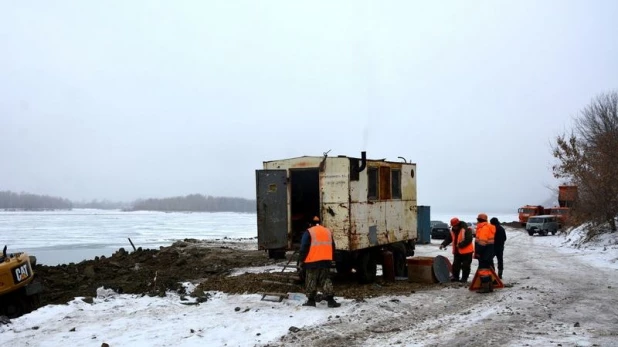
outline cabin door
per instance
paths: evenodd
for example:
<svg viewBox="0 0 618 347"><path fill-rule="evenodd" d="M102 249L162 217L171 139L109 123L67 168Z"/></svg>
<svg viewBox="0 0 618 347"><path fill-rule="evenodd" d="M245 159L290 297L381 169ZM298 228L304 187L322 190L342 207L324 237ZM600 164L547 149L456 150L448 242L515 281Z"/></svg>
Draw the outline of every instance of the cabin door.
<svg viewBox="0 0 618 347"><path fill-rule="evenodd" d="M287 170L256 170L257 202L257 215L258 245L260 249L270 249L287 248L288 222L288 200Z"/></svg>

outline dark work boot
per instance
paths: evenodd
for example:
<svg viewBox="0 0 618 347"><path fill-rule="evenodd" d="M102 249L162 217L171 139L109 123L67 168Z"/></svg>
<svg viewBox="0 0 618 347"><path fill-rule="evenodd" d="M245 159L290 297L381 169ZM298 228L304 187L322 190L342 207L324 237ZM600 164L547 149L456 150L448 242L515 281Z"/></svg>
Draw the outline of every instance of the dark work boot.
<svg viewBox="0 0 618 347"><path fill-rule="evenodd" d="M501 268L498 272L498 276L501 280L502 278L503 271Z"/></svg>
<svg viewBox="0 0 618 347"><path fill-rule="evenodd" d="M491 276L481 276L480 280L481 282L480 286L482 287L478 290L477 289L477 293L488 293L492 291L493 291L491 287L492 285L492 280Z"/></svg>
<svg viewBox="0 0 618 347"><path fill-rule="evenodd" d="M469 275L470 271L468 270L463 270L462 275L462 277L460 281L462 283L466 283L468 280Z"/></svg>
<svg viewBox="0 0 618 347"><path fill-rule="evenodd" d="M328 296L327 299L327 306L330 308L334 308L342 306L340 305L342 304L338 303L335 301L333 296Z"/></svg>
<svg viewBox="0 0 618 347"><path fill-rule="evenodd" d="M307 301L302 305L305 306L309 306L316 307L315 297L313 296L309 296Z"/></svg>

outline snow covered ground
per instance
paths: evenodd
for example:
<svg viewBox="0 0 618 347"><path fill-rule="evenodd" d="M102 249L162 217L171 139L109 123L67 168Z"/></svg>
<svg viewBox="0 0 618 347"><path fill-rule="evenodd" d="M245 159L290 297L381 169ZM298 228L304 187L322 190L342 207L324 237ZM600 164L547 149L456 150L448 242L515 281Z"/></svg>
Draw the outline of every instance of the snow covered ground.
<svg viewBox="0 0 618 347"><path fill-rule="evenodd" d="M252 346L256 345L357 346L378 346L393 345L410 346L475 345L480 344L510 346L618 346L618 289L617 262L618 254L617 233L609 234L577 249L583 231L580 227L565 235L530 237L520 229L507 229L504 279L508 287L489 294L478 294L462 287L436 285L436 289L403 296L383 296L359 302L337 298L343 307L330 310L323 301L315 308L303 307L304 295L292 292L289 299L279 302L261 301L259 295L230 295L214 292L209 300L197 305L172 293L165 298L118 294L102 289L91 305L78 298L67 305L47 306L0 326L0 345L21 346L100 346L103 342L112 346ZM417 246L417 256L451 255L438 249L439 240L430 244Z"/></svg>

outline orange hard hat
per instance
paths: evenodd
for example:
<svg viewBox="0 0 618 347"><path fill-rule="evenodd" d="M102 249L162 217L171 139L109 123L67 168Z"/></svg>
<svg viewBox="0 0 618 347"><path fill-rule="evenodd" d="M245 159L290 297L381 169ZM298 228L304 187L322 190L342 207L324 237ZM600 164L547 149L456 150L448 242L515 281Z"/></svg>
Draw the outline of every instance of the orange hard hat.
<svg viewBox="0 0 618 347"><path fill-rule="evenodd" d="M477 219L487 221L488 219L487 214L483 213L479 213L481 214L478 214Z"/></svg>
<svg viewBox="0 0 618 347"><path fill-rule="evenodd" d="M314 216L312 220L314 221L312 222L319 222L320 220L318 216Z"/></svg>
<svg viewBox="0 0 618 347"><path fill-rule="evenodd" d="M457 217L453 217L450 221L450 225L453 226L454 226L458 225L460 221L459 220Z"/></svg>

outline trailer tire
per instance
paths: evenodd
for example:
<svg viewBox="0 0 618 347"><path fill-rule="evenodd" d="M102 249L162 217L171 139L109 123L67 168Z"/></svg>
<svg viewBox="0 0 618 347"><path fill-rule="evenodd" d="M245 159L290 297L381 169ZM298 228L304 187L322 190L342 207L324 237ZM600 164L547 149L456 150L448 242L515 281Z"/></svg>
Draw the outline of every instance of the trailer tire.
<svg viewBox="0 0 618 347"><path fill-rule="evenodd" d="M372 251L364 251L360 256L358 260L357 271L358 275L358 279L360 283L372 283L376 280L377 264L376 259Z"/></svg>
<svg viewBox="0 0 618 347"><path fill-rule="evenodd" d="M342 261L337 261L335 266L336 268L337 274L341 276L346 276L351 273L352 267L353 267L351 262L347 259Z"/></svg>
<svg viewBox="0 0 618 347"><path fill-rule="evenodd" d="M275 249L269 249L268 251L268 255L269 259L273 259L277 260L282 259L286 259L286 252L285 250Z"/></svg>

